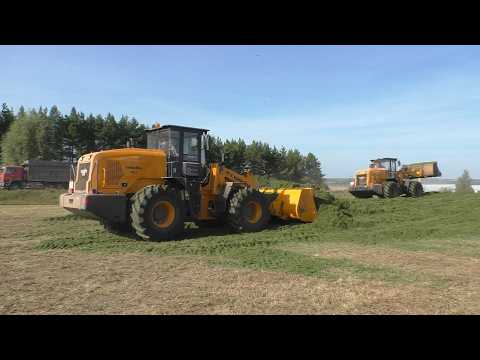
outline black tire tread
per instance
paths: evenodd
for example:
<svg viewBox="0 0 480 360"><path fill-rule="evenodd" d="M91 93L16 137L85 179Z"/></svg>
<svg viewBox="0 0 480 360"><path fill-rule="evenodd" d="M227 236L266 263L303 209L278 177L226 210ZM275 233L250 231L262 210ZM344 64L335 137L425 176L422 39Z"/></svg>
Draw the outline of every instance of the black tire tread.
<svg viewBox="0 0 480 360"><path fill-rule="evenodd" d="M423 187L421 183L417 181L413 181L409 183L408 188L408 196L413 197L419 197L423 196Z"/></svg>
<svg viewBox="0 0 480 360"><path fill-rule="evenodd" d="M266 227L270 219L270 214L268 210L267 201L260 192L252 188L240 188L232 195L228 203L227 218L227 223L234 231L241 232L260 231ZM262 202L262 219L258 221L260 224L253 229L245 227L245 223L242 219L242 209L245 204L247 199L253 197L255 197Z"/></svg>
<svg viewBox="0 0 480 360"><path fill-rule="evenodd" d="M168 239L163 239L155 238L152 230L148 226L143 216L144 215L149 204L149 200L153 198L156 195L162 193L168 193L175 196L180 201L177 190L172 186L166 184L164 185L150 185L143 188L133 195L131 199L132 209L130 215L132 227L136 234L141 238L147 240L163 241L176 238L183 230L183 216L182 219L182 224L178 224L178 229L174 229Z"/></svg>
<svg viewBox="0 0 480 360"><path fill-rule="evenodd" d="M400 195L400 190L399 186L396 182L392 181L388 181L384 186L384 197L388 198L392 198L396 197Z"/></svg>

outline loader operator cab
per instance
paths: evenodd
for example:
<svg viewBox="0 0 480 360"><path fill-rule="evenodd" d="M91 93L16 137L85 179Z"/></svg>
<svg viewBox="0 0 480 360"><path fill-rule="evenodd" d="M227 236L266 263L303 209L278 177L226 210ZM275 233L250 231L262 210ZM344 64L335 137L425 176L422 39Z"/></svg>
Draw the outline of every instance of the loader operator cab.
<svg viewBox="0 0 480 360"><path fill-rule="evenodd" d="M170 125L153 128L147 130L147 148L164 150L167 156L167 177L176 178L204 178L206 171L206 154L205 152L208 148L207 134L208 130L204 129Z"/></svg>
<svg viewBox="0 0 480 360"><path fill-rule="evenodd" d="M386 169L387 171L387 178L390 179L394 179L396 176L397 168L397 159L395 158L382 158L378 159L370 160L371 161L370 168L375 168ZM398 165L400 165L399 161Z"/></svg>

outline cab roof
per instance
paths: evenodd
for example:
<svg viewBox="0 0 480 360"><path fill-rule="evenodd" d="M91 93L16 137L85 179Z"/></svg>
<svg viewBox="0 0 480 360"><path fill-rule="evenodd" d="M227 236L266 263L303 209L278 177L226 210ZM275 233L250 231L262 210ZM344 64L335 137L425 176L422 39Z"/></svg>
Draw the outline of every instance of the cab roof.
<svg viewBox="0 0 480 360"><path fill-rule="evenodd" d="M397 158L380 158L376 159L370 160L371 162L378 161L386 160L388 161L392 160L390 161L397 161Z"/></svg>
<svg viewBox="0 0 480 360"><path fill-rule="evenodd" d="M198 128L188 127L176 125L163 125L163 126L156 128L146 129L147 132L159 131L160 130L170 129L184 131L201 132L205 133L209 131L208 129Z"/></svg>

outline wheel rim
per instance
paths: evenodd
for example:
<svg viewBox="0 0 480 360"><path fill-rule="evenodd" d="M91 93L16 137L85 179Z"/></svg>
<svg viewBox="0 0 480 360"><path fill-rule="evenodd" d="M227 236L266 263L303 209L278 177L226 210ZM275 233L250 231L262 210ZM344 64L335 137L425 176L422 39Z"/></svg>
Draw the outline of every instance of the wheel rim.
<svg viewBox="0 0 480 360"><path fill-rule="evenodd" d="M262 208L260 204L255 201L251 201L247 203L246 208L246 218L249 223L254 224L258 222L262 216Z"/></svg>
<svg viewBox="0 0 480 360"><path fill-rule="evenodd" d="M166 201L159 201L152 207L151 216L152 223L159 228L166 228L170 226L174 222L175 216L175 208L170 202Z"/></svg>

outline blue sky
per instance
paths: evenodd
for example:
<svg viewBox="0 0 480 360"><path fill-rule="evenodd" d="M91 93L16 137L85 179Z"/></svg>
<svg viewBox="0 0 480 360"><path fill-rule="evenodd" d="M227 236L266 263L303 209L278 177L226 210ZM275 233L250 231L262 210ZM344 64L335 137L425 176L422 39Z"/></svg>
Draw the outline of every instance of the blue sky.
<svg viewBox="0 0 480 360"><path fill-rule="evenodd" d="M214 136L264 141L277 146L295 147L304 153L312 152L320 159L324 173L329 177L350 177L357 168L366 167L369 159L384 156L398 157L403 163L437 160L445 177L458 177L464 169L469 169L472 177L480 178L480 46L418 46L0 46L0 102L5 102L16 110L23 104L26 108L57 105L62 112L69 112L72 106L86 113L134 116L141 122L149 125L156 122L209 128Z"/></svg>

